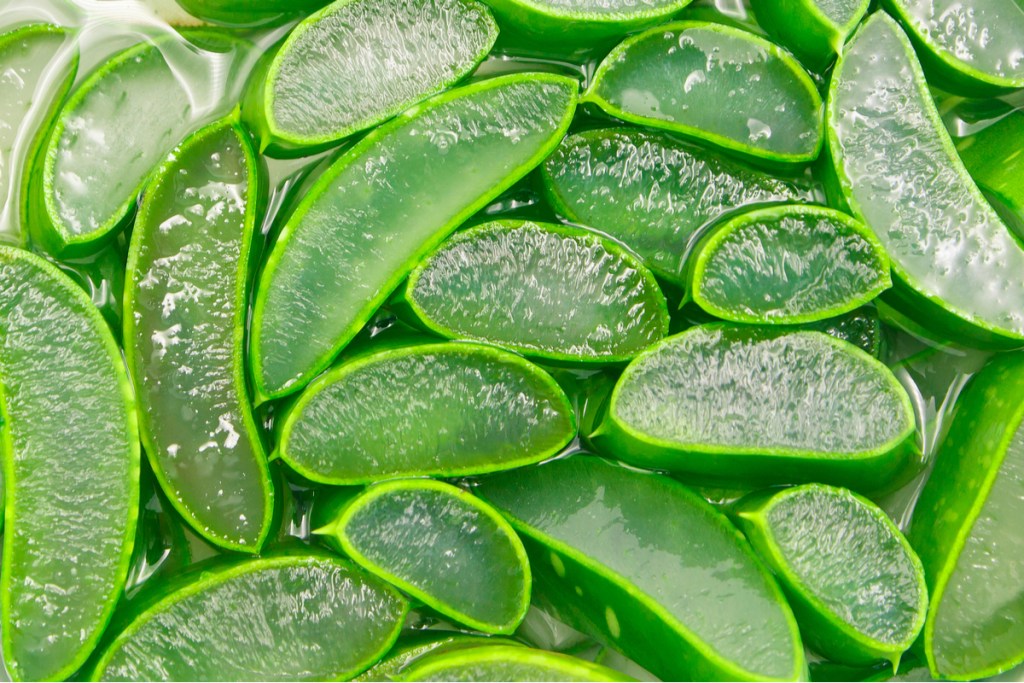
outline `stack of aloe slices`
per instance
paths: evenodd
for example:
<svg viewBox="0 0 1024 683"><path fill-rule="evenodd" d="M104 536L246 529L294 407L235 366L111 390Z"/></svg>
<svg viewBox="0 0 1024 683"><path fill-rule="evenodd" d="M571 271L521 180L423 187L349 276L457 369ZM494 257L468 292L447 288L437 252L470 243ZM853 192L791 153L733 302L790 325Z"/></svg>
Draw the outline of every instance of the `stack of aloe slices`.
<svg viewBox="0 0 1024 683"><path fill-rule="evenodd" d="M1024 663L1024 257L1024 11L1017 0L924 1L760 0L728 14L683 0L179 0L201 28L115 22L94 4L15 1L0 9L0 437L4 510L0 613L4 663L13 680L729 680L884 679L920 666L933 678L965 680L994 676Z"/></svg>

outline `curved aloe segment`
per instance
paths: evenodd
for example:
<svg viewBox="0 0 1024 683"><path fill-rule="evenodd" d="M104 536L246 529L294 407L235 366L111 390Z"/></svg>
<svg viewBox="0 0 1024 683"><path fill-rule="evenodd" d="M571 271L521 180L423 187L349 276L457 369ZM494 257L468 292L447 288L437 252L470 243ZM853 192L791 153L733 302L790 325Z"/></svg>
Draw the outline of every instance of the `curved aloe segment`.
<svg viewBox="0 0 1024 683"><path fill-rule="evenodd" d="M808 163L817 157L822 141L822 102L814 83L796 60L782 48L747 31L715 23L690 21L667 24L626 39L602 61L584 98L619 119L674 132L749 157L782 164Z"/></svg>
<svg viewBox="0 0 1024 683"><path fill-rule="evenodd" d="M231 26L243 26L266 25L272 23L281 23L319 9L329 3L331 0L246 0L242 3L237 0L176 0L184 9L194 16L204 21Z"/></svg>
<svg viewBox="0 0 1024 683"><path fill-rule="evenodd" d="M669 320L666 301L651 273L637 259L615 243L588 231L528 221L495 221L455 235L410 275L404 298L423 326L447 338L466 338L489 342L538 358L572 362L619 362L628 360L667 333Z"/></svg>
<svg viewBox="0 0 1024 683"><path fill-rule="evenodd" d="M488 633L511 634L523 619L529 606L531 578L529 564L521 542L513 530L497 512L471 494L445 483L425 479L392 481L371 487L353 501L334 522L316 533L325 535L329 543L367 570L444 615L471 628Z"/></svg>
<svg viewBox="0 0 1024 683"><path fill-rule="evenodd" d="M256 224L261 219L259 167L247 134L232 122L220 122L191 135L159 169L145 193L133 232L124 293L124 348L139 396L141 433L151 465L167 497L187 521L208 540L234 550L258 552L268 532L273 509L271 484L265 455L250 408L244 365L244 335L247 313L249 256Z"/></svg>
<svg viewBox="0 0 1024 683"><path fill-rule="evenodd" d="M802 646L794 619L779 589L737 530L702 498L669 478L615 466L589 455L580 455L484 479L476 491L504 513L525 540L535 578L535 595L551 605L560 619L622 653L665 680L799 680L806 672Z"/></svg>
<svg viewBox="0 0 1024 683"><path fill-rule="evenodd" d="M896 286L889 302L914 321L968 344L1002 347L1024 345L1024 251L978 190L955 151L939 117L911 44L894 20L878 12L854 36L833 72L828 109L829 149L838 179L838 190L854 215L874 231L890 256ZM906 154L908 144L913 146L914 154Z"/></svg>
<svg viewBox="0 0 1024 683"><path fill-rule="evenodd" d="M798 324L819 321L849 312L863 305L891 286L888 256L869 229L845 214L822 207L789 205L748 212L728 221L702 239L692 258L689 297L705 311L724 320L749 323Z"/></svg>
<svg viewBox="0 0 1024 683"><path fill-rule="evenodd" d="M593 663L563 654L525 647L492 645L454 650L426 656L409 667L397 680L406 681L451 681L455 682L496 681L625 681L632 680L623 674Z"/></svg>
<svg viewBox="0 0 1024 683"><path fill-rule="evenodd" d="M353 680L358 681L390 681L399 680L404 672L424 657L435 654L463 649L497 645L522 647L522 644L510 639L492 636L470 635L459 632L422 630L403 633L385 658Z"/></svg>
<svg viewBox="0 0 1024 683"><path fill-rule="evenodd" d="M630 0L488 0L488 4L498 17L503 27L533 43L541 42L547 50L558 51L561 46L592 45L608 38L617 38L629 33L667 20L690 4L692 0L641 0L637 2Z"/></svg>
<svg viewBox="0 0 1024 683"><path fill-rule="evenodd" d="M937 454L935 467L916 506L909 537L923 562L932 599L924 632L924 651L933 676L961 680L988 678L1024 662L1024 620L1020 618L1024 589L1024 532L1019 522L1024 511L1024 361L1019 355L1009 355L992 362L972 379L958 400L951 427Z"/></svg>
<svg viewBox="0 0 1024 683"><path fill-rule="evenodd" d="M497 37L498 29L486 7L474 0L339 0L302 22L291 33L270 64L265 80L256 91L255 117L263 148L276 153L329 146L352 134L374 126L454 84L473 71L489 52Z"/></svg>
<svg viewBox="0 0 1024 683"><path fill-rule="evenodd" d="M808 67L817 72L822 72L842 51L846 41L862 20L870 5L869 0L753 0L752 5L760 26L783 45L788 48Z"/></svg>
<svg viewBox="0 0 1024 683"><path fill-rule="evenodd" d="M409 604L393 589L341 559L317 554L290 554L243 561L200 572L175 582L167 594L149 602L112 641L99 657L91 680L127 681L148 680L346 680L368 668L390 649L397 638Z"/></svg>
<svg viewBox="0 0 1024 683"><path fill-rule="evenodd" d="M904 652L913 644L924 624L928 600L922 564L897 527L875 504L845 489L815 484L754 494L736 503L736 521L761 557L774 572L786 592L808 644L829 659L851 665L865 665L881 659L892 662L894 673Z"/></svg>
<svg viewBox="0 0 1024 683"><path fill-rule="evenodd" d="M573 116L578 85L574 80L549 74L523 73L486 80L447 92L407 112L370 133L325 172L287 221L264 268L255 303L252 326L252 364L259 396L272 399L299 390L330 363L414 267L455 228L540 163L561 138Z"/></svg>
<svg viewBox="0 0 1024 683"><path fill-rule="evenodd" d="M914 413L907 393L886 366L856 347L822 333L712 324L696 327L661 342L636 358L622 375L613 391L605 418L591 439L602 451L642 468L662 469L723 482L747 484L827 482L867 491L894 488L914 472L920 460L916 444Z"/></svg>
<svg viewBox="0 0 1024 683"><path fill-rule="evenodd" d="M682 143L666 134L627 128L611 128L568 135L541 168L546 195L558 215L569 221L596 229L631 247L660 278L678 285L685 285L684 257L699 229L734 210L761 204L810 199L809 191L794 184Z"/></svg>
<svg viewBox="0 0 1024 683"><path fill-rule="evenodd" d="M277 454L290 466L311 481L339 485L365 483L398 476L436 475L449 477L492 472L537 462L558 453L576 434L575 418L565 394L547 373L513 354L486 346L468 343L428 344L359 357L320 377L298 400L282 426Z"/></svg>
<svg viewBox="0 0 1024 683"><path fill-rule="evenodd" d="M992 195L1017 215L1020 220L1024 222L1024 151L1024 111L1015 111L997 122L960 141L957 146L959 155L973 178L981 188Z"/></svg>
<svg viewBox="0 0 1024 683"><path fill-rule="evenodd" d="M7 491L2 576L1 580L3 651L8 672L16 680L62 680L80 667L98 642L124 586L132 553L138 509L140 458L134 401L120 352L105 321L85 293L72 280L45 261L25 251L0 246L0 373L4 475Z"/></svg>

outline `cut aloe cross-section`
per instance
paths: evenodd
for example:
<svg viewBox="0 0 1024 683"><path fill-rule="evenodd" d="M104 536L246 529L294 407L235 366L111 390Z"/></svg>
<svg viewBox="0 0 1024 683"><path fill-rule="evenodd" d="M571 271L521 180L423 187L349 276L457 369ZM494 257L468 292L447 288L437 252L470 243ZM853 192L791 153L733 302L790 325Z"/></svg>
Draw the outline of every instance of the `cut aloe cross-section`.
<svg viewBox="0 0 1024 683"><path fill-rule="evenodd" d="M0 247L0 395L5 482L7 490L2 577L2 618L3 652L8 671L15 680L63 680L82 665L101 636L125 583L132 552L138 509L140 467L135 408L124 363L108 326L85 292L52 265L25 251Z"/></svg>
<svg viewBox="0 0 1024 683"><path fill-rule="evenodd" d="M726 320L749 323L799 324L817 321L847 313L866 303L891 286L888 258L875 237L866 227L843 213L822 207L789 205L749 212L727 221L702 240L691 258L692 264L688 295L706 312Z"/></svg>
<svg viewBox="0 0 1024 683"><path fill-rule="evenodd" d="M982 189L1015 214L1018 220L1024 225L1024 111L1015 111L997 122L960 141L957 146L960 156L972 177Z"/></svg>
<svg viewBox="0 0 1024 683"><path fill-rule="evenodd" d="M347 680L373 664L394 644L409 606L395 590L340 559L308 553L280 555L238 562L176 578L163 594L148 598L97 660L92 680L127 681L150 680Z"/></svg>
<svg viewBox="0 0 1024 683"><path fill-rule="evenodd" d="M189 137L162 165L146 191L133 232L124 293L124 335L126 356L138 390L142 436L153 469L171 503L200 534L220 546L257 553L267 533L273 511L272 490L265 454L250 410L244 365L244 331L247 317L249 255L255 227L260 218L260 181L257 162L246 132L234 124L222 121Z"/></svg>
<svg viewBox="0 0 1024 683"><path fill-rule="evenodd" d="M477 488L478 494L503 511L525 540L535 578L535 597L552 606L559 618L629 657L665 680L799 680L805 673L804 655L795 621L778 588L739 533L720 512L687 488L669 478L612 465L590 455L580 455L487 478Z"/></svg>
<svg viewBox="0 0 1024 683"><path fill-rule="evenodd" d="M990 346L1023 346L1024 338L1024 250L979 191L955 151L934 104L909 40L895 21L883 13L875 13L854 36L833 72L828 110L829 148L842 196L835 196L873 230L888 252L896 285L888 302L921 325L967 343Z"/></svg>
<svg viewBox="0 0 1024 683"><path fill-rule="evenodd" d="M490 633L512 633L523 619L529 606L531 578L529 564L521 542L513 530L497 512L471 494L445 483L424 479L393 481L371 487L349 504L338 518L317 532L361 566L446 616L474 629Z"/></svg>
<svg viewBox="0 0 1024 683"><path fill-rule="evenodd" d="M864 17L870 5L869 0L753 0L752 5L760 26L796 55L808 67L819 72L823 70L840 54L847 39Z"/></svg>
<svg viewBox="0 0 1024 683"><path fill-rule="evenodd" d="M822 143L822 100L812 80L795 59L782 48L747 31L715 23L690 21L667 24L630 37L613 50L601 63L584 98L617 118L678 133L729 151L780 164L806 163L816 159Z"/></svg>
<svg viewBox="0 0 1024 683"><path fill-rule="evenodd" d="M603 666L564 654L524 647L504 645L489 645L480 647L463 648L425 656L403 671L397 681L444 681L472 683L478 681L627 681L631 679L626 675Z"/></svg>
<svg viewBox="0 0 1024 683"><path fill-rule="evenodd" d="M611 128L568 135L543 166L544 189L554 209L563 219L607 233L635 251L656 274L675 285L685 284L684 258L698 229L741 207L811 198L809 192L795 184L711 154L660 133L626 128Z"/></svg>
<svg viewBox="0 0 1024 683"><path fill-rule="evenodd" d="M754 494L740 501L735 509L738 524L763 559L775 573L789 597L806 642L818 652L831 659L851 665L861 665L884 659L892 662L894 672L903 653L913 644L924 624L927 601L927 589L921 563L895 524L873 503L845 489L811 484L788 489Z"/></svg>
<svg viewBox="0 0 1024 683"><path fill-rule="evenodd" d="M575 419L566 396L549 375L516 355L490 347L467 343L423 344L359 357L322 376L301 396L282 426L278 453L285 462L310 480L337 485L366 483L385 478L422 475L456 476L489 472L537 462L558 453L575 435Z"/></svg>
<svg viewBox="0 0 1024 683"><path fill-rule="evenodd" d="M511 34L525 38L528 45L540 43L548 50L556 52L565 47L591 46L605 39L622 36L632 31L662 22L689 5L692 0L488 0L488 4Z"/></svg>
<svg viewBox="0 0 1024 683"><path fill-rule="evenodd" d="M652 275L636 258L613 242L588 231L526 221L503 221L488 223L454 236L410 275L404 299L423 325L444 337L476 339L504 346L533 357L576 362L612 362L628 360L666 334L669 325L666 301Z"/></svg>
<svg viewBox="0 0 1024 683"><path fill-rule="evenodd" d="M302 389L347 344L409 272L455 228L540 163L561 138L573 116L578 85L574 80L549 74L523 73L481 81L440 95L376 129L334 163L316 183L286 223L264 268L255 303L252 326L252 360L256 386L262 398L274 398Z"/></svg>
<svg viewBox="0 0 1024 683"><path fill-rule="evenodd" d="M856 347L822 333L715 324L696 327L661 342L637 357L622 375L613 391L605 418L591 439L606 453L638 466L693 475L711 480L746 484L820 481L871 491L899 485L918 463L914 415L908 395L891 372L877 360Z"/></svg>

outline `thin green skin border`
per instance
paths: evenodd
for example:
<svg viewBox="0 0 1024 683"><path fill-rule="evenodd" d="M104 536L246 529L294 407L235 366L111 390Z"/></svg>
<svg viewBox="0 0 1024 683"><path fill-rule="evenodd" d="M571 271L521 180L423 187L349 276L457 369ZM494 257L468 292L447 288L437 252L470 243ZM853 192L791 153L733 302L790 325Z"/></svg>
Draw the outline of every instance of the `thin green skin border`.
<svg viewBox="0 0 1024 683"><path fill-rule="evenodd" d="M876 298L880 294L891 287L890 264L888 255L874 233L862 223L841 212L829 208L807 205L788 204L753 210L734 217L712 231L706 239L701 241L696 248L696 257L691 268L689 294L694 303L709 314L728 321L742 323L780 325L797 325L817 322L851 312ZM871 246L876 262L876 270L880 276L876 286L847 301L830 307L795 316L766 317L747 314L741 311L727 310L705 299L701 286L708 262L733 231L757 223L773 221L787 216L800 217L809 216L832 221L860 237Z"/></svg>
<svg viewBox="0 0 1024 683"><path fill-rule="evenodd" d="M508 460L496 465L472 467L443 471L431 469L390 474L386 477L405 479L432 476L448 478L484 474L511 469L537 463L555 455L571 442L577 431L577 419L567 396L558 384L546 372L517 355L493 346L469 342L442 342L394 349L359 357L322 375L310 385L297 400L285 419L274 456L282 459L291 469L313 482L340 486L370 484L386 475L370 476L351 479L323 476L297 463L287 450L293 428L306 407L325 388L345 379L349 375L366 366L414 355L451 353L473 354L517 365L526 374L537 380L549 390L551 400L559 404L569 423L569 430L558 444L543 451L514 460Z"/></svg>
<svg viewBox="0 0 1024 683"><path fill-rule="evenodd" d="M251 331L251 364L258 405L299 391L324 370L406 277L406 273L434 249L441 240L437 236L445 236L508 187L543 161L562 139L572 121L577 102L578 82L570 78L542 72L523 72L488 79L445 92L410 109L373 130L350 149L319 178L290 216L271 250L259 280L253 307ZM293 235L312 206L329 190L335 178L381 139L418 118L423 114L447 103L483 91L518 82L537 82L563 86L569 98L561 120L548 139L529 160L506 177L507 182L500 183L433 233L433 238L426 241L410 258L399 272L393 274L381 287L381 293L365 304L360 315L336 336L337 341L330 351L322 355L316 364L273 391L266 391L260 351L267 288Z"/></svg>
<svg viewBox="0 0 1024 683"><path fill-rule="evenodd" d="M116 635L99 657L87 680L94 681L103 680L106 669L115 653L141 629L152 617L173 607L182 600L247 574L273 569L312 565L320 563L330 563L350 571L357 575L362 574L358 569L341 558L307 548L305 554L284 553L276 555L253 558L205 571L194 576L188 575L192 580L181 583L174 583L170 592L149 604L129 621L122 631ZM390 650L401 633L403 622L410 609L409 603L393 588L376 580L372 580L378 590L393 597L401 606L401 612L390 635L380 650L365 660L366 667L354 667L352 671L339 672L334 680L346 680L371 666Z"/></svg>
<svg viewBox="0 0 1024 683"><path fill-rule="evenodd" d="M41 273L51 278L54 284L63 289L71 301L84 308L86 317L108 351L108 358L115 370L125 410L126 432L130 446L127 455L129 462L131 485L131 498L128 502L129 514L124 527L122 550L114 585L121 587L126 580L133 552L139 505L139 489L138 482L141 472L137 409L130 381L121 358L121 351L114 341L108 325L89 297L64 274L51 264L27 251L12 247L0 246L0 260L11 261L20 259L28 262ZM3 556L0 580L0 609L2 613L2 638L5 664L13 680L19 680L18 669L9 659L12 648L10 621L12 587L11 558L15 554L14 534L8 532L15 525L14 513L17 488L9 486L11 482L16 482L9 416L7 412L6 391L0 380L0 416L3 420L0 436L3 446L3 467L6 486L5 525L7 533L3 533ZM98 611L95 631L83 644L78 655L54 673L54 680L62 680L70 676L86 662L110 621L121 592L120 588L110 595Z"/></svg>
<svg viewBox="0 0 1024 683"><path fill-rule="evenodd" d="M325 147L337 142L348 136L394 117L414 105L442 92L456 84L476 69L489 54L498 36L498 27L489 9L477 0L457 0L461 4L466 5L467 11L476 10L481 14L487 27L487 39L483 49L477 52L464 72L419 96L406 99L373 116L369 116L347 126L335 129L318 136L305 136L282 130L275 117L273 90L279 79L282 56L290 52L295 45L313 25L353 4L373 0L343 0L329 4L305 19L292 30L274 58L268 70L259 102L259 109L262 113L261 152L272 146L281 146L285 148Z"/></svg>
<svg viewBox="0 0 1024 683"><path fill-rule="evenodd" d="M793 0L794 4L798 5L802 13L809 16L818 33L811 32L810 41L798 38L788 33L793 27L788 26L782 31L778 31L776 27L784 24L786 10L782 6L786 0L754 0L754 14L757 19L773 29L768 32L778 36L783 43L802 41L797 48L789 48L795 53L804 53L805 58L812 58L827 67L827 63L841 52L843 46L850 35L863 19L870 7L870 0L859 0L851 18L847 23L840 25L825 14L816 0ZM810 43L819 38L826 38L833 55L814 54L808 49Z"/></svg>
<svg viewBox="0 0 1024 683"><path fill-rule="evenodd" d="M818 157L823 147L822 99L809 75L795 58L787 51L776 44L747 31L722 24L699 21L680 21L662 25L627 38L613 49L600 63L587 90L579 101L594 103L610 115L623 121L679 134L698 142L703 142L718 148L785 166L810 163ZM633 45L657 35L670 31L681 33L692 29L708 31L745 40L760 47L786 65L816 104L819 121L813 148L807 152L791 154L772 152L738 142L730 138L686 124L629 113L614 106L598 94L605 73L614 65L625 58L628 51Z"/></svg>
<svg viewBox="0 0 1024 683"><path fill-rule="evenodd" d="M512 527L496 510L470 493L452 485L431 479L389 480L370 487L350 502L345 508L332 529L328 527L314 533L333 533L344 551L354 562L366 570L441 613L469 627L485 633L504 635L511 635L525 617L530 605L532 576L525 548ZM499 624L480 621L394 574L368 558L358 550L348 534L347 528L353 517L377 499L395 491L414 491L419 490L434 491L446 494L481 513L495 524L513 547L523 575L523 589L516 614L509 622Z"/></svg>
<svg viewBox="0 0 1024 683"><path fill-rule="evenodd" d="M416 681L447 670L453 663L457 665L466 663L515 661L555 669L561 673L578 676L578 680L605 681L628 681L633 680L621 673L598 664L579 659L567 654L514 645L493 645L482 644L436 653L429 653L414 661L404 670L400 672L398 681Z"/></svg>
<svg viewBox="0 0 1024 683"><path fill-rule="evenodd" d="M890 259L891 270L894 276L894 291L905 287L911 297L922 300L933 312L953 319L945 322L940 320L939 325L964 326L952 333L997 348L1018 348L1024 345L1024 333L996 327L972 314L956 309L935 295L924 292L896 260ZM889 22L888 28L892 30L903 47L911 68L913 84L926 116L932 124L940 145L946 152L951 164L976 201L985 207L989 206L958 155L929 94L921 91L925 83L923 72L909 39L896 22L883 12L874 12L850 39L849 43L855 41L870 22L878 21ZM844 202L853 216L871 228L851 191L851 182L845 174L841 143L832 123L838 116L836 101L837 89L845 63L845 54L838 59L833 71L826 104L826 133L829 161Z"/></svg>
<svg viewBox="0 0 1024 683"><path fill-rule="evenodd" d="M601 246L608 252L617 256L638 272L642 279L648 292L658 293L647 301L656 311L662 338L669 332L669 316L667 302L650 269L637 257L617 243L597 233L579 228L527 220L510 219L490 221L469 229L457 235L462 242L470 242L476 235L500 232L510 233L532 223L543 231L567 238L580 238ZM477 341L507 348L528 357L565 363L608 364L628 362L647 346L640 348L628 355L584 356L544 350L519 344L502 342L453 330L433 320L417 301L415 294L416 287L421 277L436 257L450 245L448 240L415 268L408 278L404 298L413 314L422 325L435 334L450 339L470 338Z"/></svg>
<svg viewBox="0 0 1024 683"><path fill-rule="evenodd" d="M220 547L243 553L258 553L269 535L274 509L274 496L266 454L249 405L244 365L246 305L239 309L242 319L234 321L233 383L245 429L245 437L250 441L264 476L260 484L264 494L264 515L259 536L253 546L240 544L212 534L198 518L179 500L165 474L158 453L158 449L149 430L144 410L139 410L139 428L151 468L167 498L176 511L189 523L190 527L205 539ZM247 299L247 273L253 238L259 218L258 199L261 193L259 163L249 137L233 116L209 125L192 134L176 147L157 169L146 186L145 195L153 193L179 168L178 151L204 144L208 138L229 127L239 143L247 172L246 212L234 296L236 303L245 303ZM139 209L127 259L123 298L123 339L132 341L136 336L136 323L131 312L135 310L135 279L140 253L148 233L143 228L149 223L150 203L144 200ZM132 343L124 343L124 354L128 367L134 369L140 365Z"/></svg>

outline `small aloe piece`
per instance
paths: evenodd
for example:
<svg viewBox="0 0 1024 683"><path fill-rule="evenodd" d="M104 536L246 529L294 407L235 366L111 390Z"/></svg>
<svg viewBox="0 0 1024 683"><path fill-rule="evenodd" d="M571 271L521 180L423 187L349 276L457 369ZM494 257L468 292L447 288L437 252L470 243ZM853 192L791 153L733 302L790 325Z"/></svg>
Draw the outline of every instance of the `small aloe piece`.
<svg viewBox="0 0 1024 683"><path fill-rule="evenodd" d="M375 665L353 680L370 682L400 680L403 673L418 661L427 656L460 649L497 645L514 646L523 646L519 642L502 637L473 635L458 632L425 630L403 633L388 654Z"/></svg>
<svg viewBox="0 0 1024 683"><path fill-rule="evenodd" d="M632 680L623 674L603 666L564 654L524 647L503 645L488 645L477 647L462 648L428 655L414 662L397 680L406 681L444 681L472 683L478 681L565 681L569 682L604 681L627 681Z"/></svg>
<svg viewBox="0 0 1024 683"><path fill-rule="evenodd" d="M246 0L242 3L237 0L176 0L184 9L194 16L204 21L235 27L263 25L282 23L319 9L330 2L330 0Z"/></svg>
<svg viewBox="0 0 1024 683"><path fill-rule="evenodd" d="M796 55L807 66L817 72L823 71L842 51L846 41L862 20L870 6L870 0L752 0L752 5L760 26Z"/></svg>
<svg viewBox="0 0 1024 683"><path fill-rule="evenodd" d="M548 49L556 52L562 47L588 46L663 22L690 4L692 0L487 0L502 24L511 34L534 44L540 42Z"/></svg>

